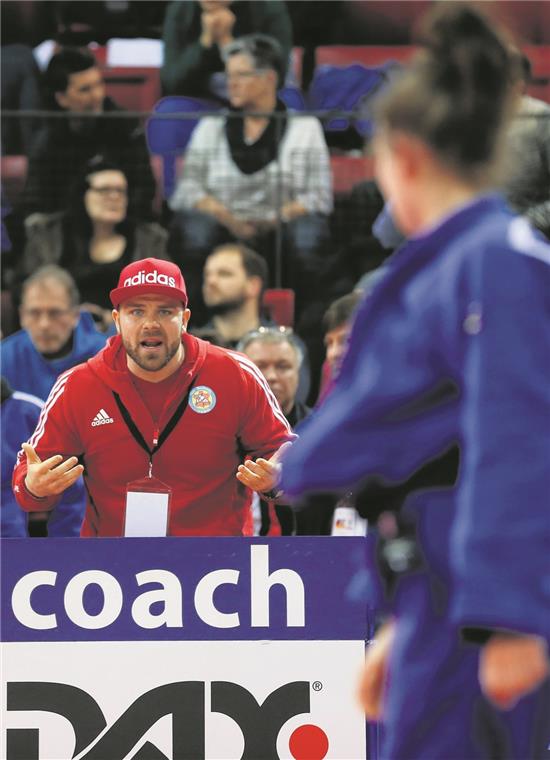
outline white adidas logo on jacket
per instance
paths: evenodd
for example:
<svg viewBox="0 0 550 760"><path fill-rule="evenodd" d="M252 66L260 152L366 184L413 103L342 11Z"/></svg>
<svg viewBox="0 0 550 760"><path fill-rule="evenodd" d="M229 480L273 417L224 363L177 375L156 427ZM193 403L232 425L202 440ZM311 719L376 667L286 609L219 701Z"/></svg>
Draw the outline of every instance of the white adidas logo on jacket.
<svg viewBox="0 0 550 760"><path fill-rule="evenodd" d="M101 408L94 418L90 425L93 427L108 424L114 423L113 418L109 416L105 410Z"/></svg>

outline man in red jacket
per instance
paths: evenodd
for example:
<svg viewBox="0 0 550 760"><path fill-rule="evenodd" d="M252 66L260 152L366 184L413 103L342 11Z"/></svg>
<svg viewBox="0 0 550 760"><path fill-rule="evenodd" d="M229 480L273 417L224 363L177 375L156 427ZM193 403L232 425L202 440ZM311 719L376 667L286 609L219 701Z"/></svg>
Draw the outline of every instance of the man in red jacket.
<svg viewBox="0 0 550 760"><path fill-rule="evenodd" d="M261 473L253 488L268 492L275 484L274 465L268 461L293 434L268 384L252 362L243 355L214 346L186 333L190 316L184 279L178 267L170 262L147 258L128 265L121 273L117 288L110 292L117 333L96 356L62 374L53 387L33 436L19 454L13 477L14 492L21 507L28 512L52 509L60 494L83 473L88 491L88 502L81 536L163 535L245 535L251 532L249 489L236 477L237 467L246 460L259 458Z"/></svg>

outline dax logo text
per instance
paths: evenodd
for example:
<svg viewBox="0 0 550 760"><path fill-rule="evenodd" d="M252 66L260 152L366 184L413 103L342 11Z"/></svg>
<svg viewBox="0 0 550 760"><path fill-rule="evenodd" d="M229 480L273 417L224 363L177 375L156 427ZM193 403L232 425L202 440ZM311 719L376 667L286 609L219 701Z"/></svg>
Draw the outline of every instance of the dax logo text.
<svg viewBox="0 0 550 760"><path fill-rule="evenodd" d="M69 684L52 682L7 682L7 710L12 711L43 711L58 714L69 721L75 734L75 745L72 757L82 760L120 760L128 755L148 730L161 718L167 715L172 715L172 760L200 760L205 758L205 690L210 689L210 708L212 712L225 714L241 728L244 739L243 760L254 760L277 757L277 737L284 723L294 716L310 712L310 684L306 681L298 681L285 684L268 695L261 705L251 693L241 685L225 681L215 681L208 684L201 681L186 681L166 684L141 694L110 726L95 699L85 691ZM39 760L39 728L7 728L7 760ZM164 753L147 740L132 756L132 760L168 760ZM322 728L310 726L323 735L328 745L328 740Z"/></svg>

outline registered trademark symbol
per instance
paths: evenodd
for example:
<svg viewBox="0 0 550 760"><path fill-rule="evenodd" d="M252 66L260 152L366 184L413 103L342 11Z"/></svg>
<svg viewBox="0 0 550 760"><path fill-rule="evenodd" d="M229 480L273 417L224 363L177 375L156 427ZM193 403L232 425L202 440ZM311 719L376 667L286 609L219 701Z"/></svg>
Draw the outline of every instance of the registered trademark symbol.
<svg viewBox="0 0 550 760"><path fill-rule="evenodd" d="M314 681L312 684L312 689L315 691L321 691L323 687L323 686L322 682L318 681Z"/></svg>

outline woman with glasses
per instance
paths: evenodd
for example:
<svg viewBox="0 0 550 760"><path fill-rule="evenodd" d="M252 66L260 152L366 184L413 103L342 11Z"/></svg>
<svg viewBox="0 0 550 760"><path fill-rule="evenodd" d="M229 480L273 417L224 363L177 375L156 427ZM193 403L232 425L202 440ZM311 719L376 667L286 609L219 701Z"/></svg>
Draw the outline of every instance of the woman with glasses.
<svg viewBox="0 0 550 760"><path fill-rule="evenodd" d="M241 37L224 49L224 54L231 109L227 115L203 118L195 129L185 156L183 174L168 205L176 212L170 245L170 254L186 265L186 279L190 277L189 264L195 264L197 282L205 258L216 245L236 239L248 242L268 257L272 279L275 274L274 267L275 229L282 224L284 260L283 273L288 286L311 293L318 274L323 248L328 239L328 216L332 210L332 187L328 151L319 120L310 116L291 116L277 94L282 85L284 62L281 48L275 39L260 34Z"/></svg>
<svg viewBox="0 0 550 760"><path fill-rule="evenodd" d="M32 215L25 220L26 242L19 274L24 278L41 266L47 264L59 264L73 275L81 294L83 307L94 315L101 329L106 329L111 323L111 310L107 295L110 283L116 284L121 269L130 262L150 256L167 260L166 248L167 232L156 223L140 223L134 218L132 196L127 176L120 167L97 156L89 162L74 185L68 210L64 213Z"/></svg>

